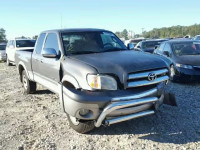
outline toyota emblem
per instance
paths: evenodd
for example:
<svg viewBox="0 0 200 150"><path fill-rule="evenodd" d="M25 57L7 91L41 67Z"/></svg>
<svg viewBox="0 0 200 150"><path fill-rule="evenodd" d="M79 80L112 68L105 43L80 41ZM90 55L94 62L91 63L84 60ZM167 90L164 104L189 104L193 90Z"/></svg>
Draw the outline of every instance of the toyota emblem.
<svg viewBox="0 0 200 150"><path fill-rule="evenodd" d="M156 79L157 77L155 73L149 73L148 78L149 81L152 81Z"/></svg>

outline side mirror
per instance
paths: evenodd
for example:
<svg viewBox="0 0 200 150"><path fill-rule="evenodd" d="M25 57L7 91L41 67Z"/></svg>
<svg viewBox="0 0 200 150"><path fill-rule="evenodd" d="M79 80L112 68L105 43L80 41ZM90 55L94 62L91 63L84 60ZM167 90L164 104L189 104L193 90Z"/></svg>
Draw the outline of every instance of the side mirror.
<svg viewBox="0 0 200 150"><path fill-rule="evenodd" d="M57 53L55 49L53 48L44 48L42 52L42 56L48 58L56 58L57 57Z"/></svg>
<svg viewBox="0 0 200 150"><path fill-rule="evenodd" d="M130 43L129 43L127 47L129 50L133 50L134 48L134 44Z"/></svg>
<svg viewBox="0 0 200 150"><path fill-rule="evenodd" d="M170 53L167 51L165 51L162 53L168 57L170 57Z"/></svg>
<svg viewBox="0 0 200 150"><path fill-rule="evenodd" d="M140 49L141 48L139 45L136 47Z"/></svg>
<svg viewBox="0 0 200 150"><path fill-rule="evenodd" d="M153 48L156 49L158 48L158 45L157 45Z"/></svg>

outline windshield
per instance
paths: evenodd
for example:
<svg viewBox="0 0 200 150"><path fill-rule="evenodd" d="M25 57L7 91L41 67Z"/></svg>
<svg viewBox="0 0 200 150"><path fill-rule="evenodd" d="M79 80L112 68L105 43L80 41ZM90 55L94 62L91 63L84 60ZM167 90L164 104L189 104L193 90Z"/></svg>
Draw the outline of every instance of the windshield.
<svg viewBox="0 0 200 150"><path fill-rule="evenodd" d="M6 45L0 45L0 50L5 50L6 49Z"/></svg>
<svg viewBox="0 0 200 150"><path fill-rule="evenodd" d="M16 40L16 47L19 47L17 48L22 47L34 47L35 45L35 40Z"/></svg>
<svg viewBox="0 0 200 150"><path fill-rule="evenodd" d="M172 44L172 48L175 54L175 55L179 56L186 55L200 55L200 43L194 42L185 42L183 43L174 43Z"/></svg>
<svg viewBox="0 0 200 150"><path fill-rule="evenodd" d="M193 40L200 40L200 36L198 36Z"/></svg>
<svg viewBox="0 0 200 150"><path fill-rule="evenodd" d="M154 47L160 45L163 41L167 41L165 40L161 40L159 41L147 41L142 43L142 47L143 49L152 48L156 48Z"/></svg>
<svg viewBox="0 0 200 150"><path fill-rule="evenodd" d="M95 31L97 32L82 32L64 33L62 34L63 46L64 46L65 54L79 54L96 53L112 51L126 50L127 49L126 47L121 40L116 37L113 33L109 32L99 32Z"/></svg>

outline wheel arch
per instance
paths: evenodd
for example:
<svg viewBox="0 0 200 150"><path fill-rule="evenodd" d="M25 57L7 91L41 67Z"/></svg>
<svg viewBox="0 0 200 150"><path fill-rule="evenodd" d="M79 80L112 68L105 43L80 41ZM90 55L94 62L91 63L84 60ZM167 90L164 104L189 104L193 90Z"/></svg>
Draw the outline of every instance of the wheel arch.
<svg viewBox="0 0 200 150"><path fill-rule="evenodd" d="M69 75L64 75L62 79L62 82L63 86L73 88L79 89L80 87L77 80L73 77Z"/></svg>
<svg viewBox="0 0 200 150"><path fill-rule="evenodd" d="M29 75L26 68L24 63L21 61L17 64L19 65L17 66L20 77L20 81L22 82L22 74L23 70L25 70L28 78L29 78Z"/></svg>

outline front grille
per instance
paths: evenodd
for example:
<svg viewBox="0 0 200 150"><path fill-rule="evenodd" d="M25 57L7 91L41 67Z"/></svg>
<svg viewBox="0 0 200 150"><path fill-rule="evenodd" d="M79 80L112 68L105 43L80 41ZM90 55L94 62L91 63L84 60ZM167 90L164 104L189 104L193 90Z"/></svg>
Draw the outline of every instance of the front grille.
<svg viewBox="0 0 200 150"><path fill-rule="evenodd" d="M169 80L168 71L169 70L165 68L163 69L152 70L148 71L135 73L130 73L128 76L127 84L127 88L132 88L145 86L159 84L157 83L163 82Z"/></svg>

